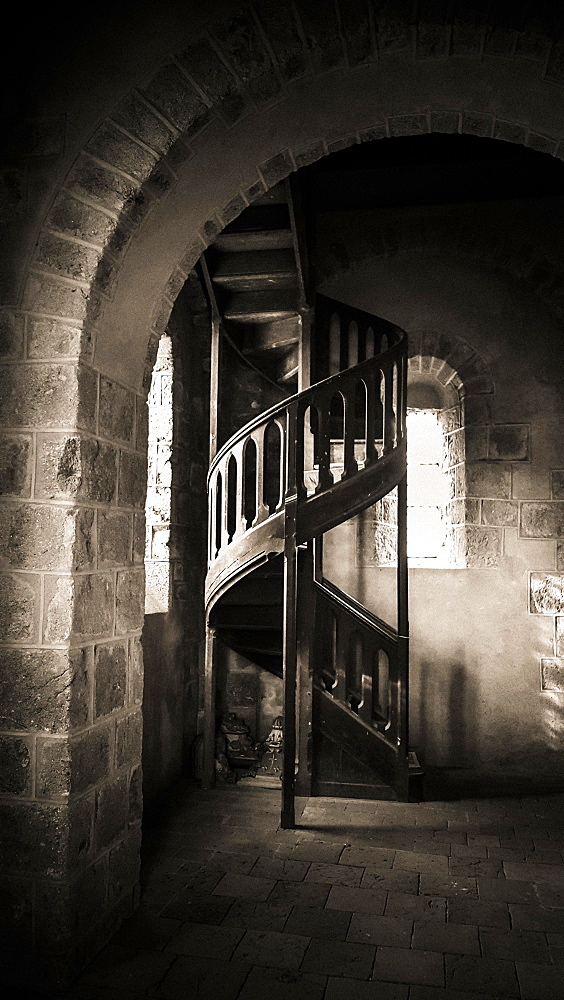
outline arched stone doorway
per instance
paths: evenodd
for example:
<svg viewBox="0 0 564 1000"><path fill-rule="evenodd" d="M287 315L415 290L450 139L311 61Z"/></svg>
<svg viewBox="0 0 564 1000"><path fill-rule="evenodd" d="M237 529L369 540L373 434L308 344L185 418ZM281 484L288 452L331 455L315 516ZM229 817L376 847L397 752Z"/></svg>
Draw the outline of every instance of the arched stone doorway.
<svg viewBox="0 0 564 1000"><path fill-rule="evenodd" d="M323 6L301 3L297 14L280 4L276 12L259 3L252 13L218 2L211 12L192 12L188 27L179 8L135 26L118 75L102 57L96 87L89 86L87 58L70 99L54 91L41 110L47 129L35 128L33 149L41 159L29 197L29 214L22 224L17 197L7 201L13 224L13 266L6 281L4 323L6 347L2 417L7 429L8 536L17 532L19 544L8 553L3 581L6 711L3 737L8 765L2 811L13 863L9 891L26 903L19 907L21 936L40 954L40 974L62 979L104 941L131 906L137 880L140 807L139 636L142 623L143 572L134 554L135 529L143 505L145 468L145 396L158 342L177 294L193 264L216 233L260 193L292 171L353 142L436 131L460 132L506 139L560 156L562 135L561 45L551 20L509 21L494 10L490 21L462 13L453 21L421 10L418 20L385 9L373 19L342 4L332 25ZM55 940L42 916L56 908L63 928ZM118 553L117 522L129 532L127 553ZM60 138L60 116L69 116L65 143Z"/></svg>

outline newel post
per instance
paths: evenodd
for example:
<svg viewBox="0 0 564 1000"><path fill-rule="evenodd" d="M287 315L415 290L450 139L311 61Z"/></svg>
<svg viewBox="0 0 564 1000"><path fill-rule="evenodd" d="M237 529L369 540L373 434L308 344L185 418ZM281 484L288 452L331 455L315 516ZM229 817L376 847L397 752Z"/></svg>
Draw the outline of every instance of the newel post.
<svg viewBox="0 0 564 1000"><path fill-rule="evenodd" d="M298 499L296 461L298 426L297 402L293 402L287 409L286 438L286 455L284 573L283 634L283 680L284 736L281 817L281 826L286 829L295 827L295 804L296 711L297 649L297 551L296 536Z"/></svg>

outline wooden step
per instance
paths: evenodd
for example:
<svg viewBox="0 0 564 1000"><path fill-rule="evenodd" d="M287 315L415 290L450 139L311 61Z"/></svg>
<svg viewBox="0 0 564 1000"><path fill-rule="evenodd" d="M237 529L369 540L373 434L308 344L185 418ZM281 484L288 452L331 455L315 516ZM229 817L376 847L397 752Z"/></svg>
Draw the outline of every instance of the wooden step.
<svg viewBox="0 0 564 1000"><path fill-rule="evenodd" d="M276 378L278 382L284 383L293 380L297 377L299 366L299 348L297 343L293 348L287 351L279 360L276 365Z"/></svg>
<svg viewBox="0 0 564 1000"><path fill-rule="evenodd" d="M251 603L243 605L239 604L232 604L222 601L214 613L213 624L218 627L225 628L243 628L258 631L266 630L275 628L280 630L282 623L281 601L271 604L261 604Z"/></svg>
<svg viewBox="0 0 564 1000"><path fill-rule="evenodd" d="M263 352L279 348L287 348L299 342L300 326L299 317L294 315L275 322L265 322L250 329L246 335L243 347L243 352L250 355L255 353L259 354Z"/></svg>
<svg viewBox="0 0 564 1000"><path fill-rule="evenodd" d="M279 249L275 250L252 250L247 252L227 253L218 254L212 264L212 281L216 284L237 284L243 281L255 280L259 282L272 281L283 278L294 278L297 282L295 259L292 250Z"/></svg>
<svg viewBox="0 0 564 1000"><path fill-rule="evenodd" d="M228 590L221 600L221 606L230 605L243 608L247 605L254 607L264 607L282 605L282 576L256 577L250 574Z"/></svg>
<svg viewBox="0 0 564 1000"><path fill-rule="evenodd" d="M224 229L223 233L240 233L245 231L288 230L290 226L289 210L287 204L270 204L253 205L246 209L231 223Z"/></svg>
<svg viewBox="0 0 564 1000"><path fill-rule="evenodd" d="M293 249L293 237L290 229L273 229L275 230L231 232L224 231L217 236L213 244L213 249L223 253L235 253L252 251Z"/></svg>
<svg viewBox="0 0 564 1000"><path fill-rule="evenodd" d="M227 320L249 323L260 323L271 322L297 315L298 311L298 294L297 289L280 288L266 291L235 292L226 296L224 307L224 316Z"/></svg>

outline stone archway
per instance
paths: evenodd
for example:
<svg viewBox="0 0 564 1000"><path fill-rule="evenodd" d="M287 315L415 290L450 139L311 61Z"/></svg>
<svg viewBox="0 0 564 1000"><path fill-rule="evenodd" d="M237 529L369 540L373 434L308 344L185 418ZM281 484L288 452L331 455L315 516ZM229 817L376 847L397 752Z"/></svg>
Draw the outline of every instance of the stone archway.
<svg viewBox="0 0 564 1000"><path fill-rule="evenodd" d="M152 35L150 21L138 28L138 58L125 60L121 77L104 76L82 122L79 109L89 82L84 78L68 101L68 145L47 175L17 252L21 273L7 289L3 324L6 358L2 411L6 434L5 574L2 578L5 712L2 741L7 766L1 817L12 862L9 882L19 938L39 956L34 975L62 981L99 948L133 904L137 884L140 812L140 632L143 614L143 578L139 542L145 486L146 442L145 396L158 342L179 289L196 259L218 231L260 193L296 169L353 142L438 131L492 136L562 155L562 48L550 21L509 21L494 10L490 21L462 13L455 21L422 11L417 21L384 6L371 21L362 8L341 4L333 24L324 5L300 3L298 16L286 3L241 11L231 2L217 3L179 31L177 10L166 27L155 25L155 45L141 43Z"/></svg>

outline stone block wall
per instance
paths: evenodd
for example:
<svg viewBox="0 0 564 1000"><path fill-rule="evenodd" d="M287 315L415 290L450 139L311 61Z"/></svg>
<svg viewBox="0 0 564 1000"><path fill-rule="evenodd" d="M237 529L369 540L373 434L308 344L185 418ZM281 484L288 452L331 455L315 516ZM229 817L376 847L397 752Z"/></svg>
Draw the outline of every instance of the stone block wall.
<svg viewBox="0 0 564 1000"><path fill-rule="evenodd" d="M70 318L65 324L30 311L3 314L5 362L2 371L1 416L4 423L0 560L0 705L0 872L5 940L8 944L7 968L31 949L37 960L25 968L29 978L60 981L87 960L133 907L138 879L141 812L140 770L143 684L140 639L144 593L144 523L146 408L144 397L72 358L82 340Z"/></svg>

